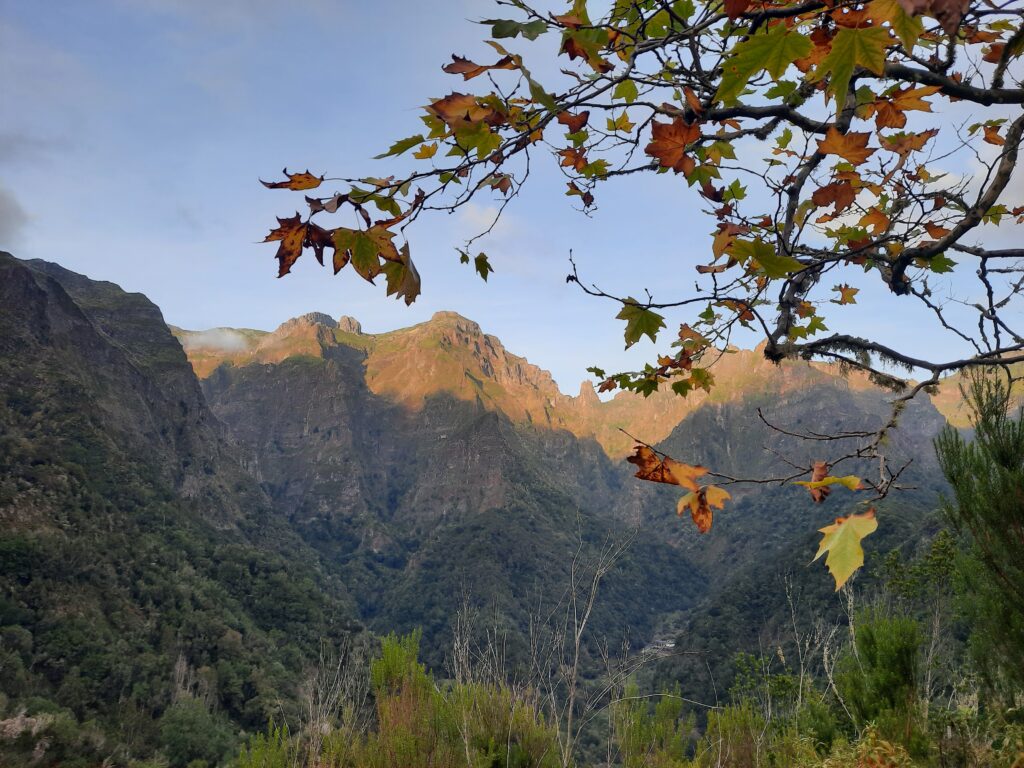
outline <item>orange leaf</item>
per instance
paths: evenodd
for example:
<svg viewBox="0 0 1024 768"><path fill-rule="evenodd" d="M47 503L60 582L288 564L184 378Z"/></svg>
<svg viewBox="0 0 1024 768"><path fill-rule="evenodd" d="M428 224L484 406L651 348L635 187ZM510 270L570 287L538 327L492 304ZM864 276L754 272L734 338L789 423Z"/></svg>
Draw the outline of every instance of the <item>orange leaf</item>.
<svg viewBox="0 0 1024 768"><path fill-rule="evenodd" d="M317 177L313 176L308 170L302 173L288 174L286 167L282 172L289 178L285 181L273 182L268 182L260 180L262 184L268 188L279 189L283 188L294 190L306 190L318 187L324 179L324 176Z"/></svg>
<svg viewBox="0 0 1024 768"><path fill-rule="evenodd" d="M660 166L666 168L671 168L676 172L685 171L688 167L692 167L693 161L685 155L685 148L701 135L698 123L687 123L680 117L675 117L671 123L660 123L655 120L652 124L652 140L645 149L645 153L658 159Z"/></svg>
<svg viewBox="0 0 1024 768"><path fill-rule="evenodd" d="M636 465L638 469L635 475L639 479L683 486L695 491L699 488L695 480L709 471L704 467L684 464L668 457L661 459L650 447L643 445L637 445L633 456L628 457L627 461Z"/></svg>
<svg viewBox="0 0 1024 768"><path fill-rule="evenodd" d="M283 276L289 272L291 267L301 254L307 231L307 223L302 221L300 214L296 213L294 217L282 219L278 218L279 226L271 231L263 242L281 241L276 256L279 261L279 277Z"/></svg>
<svg viewBox="0 0 1024 768"><path fill-rule="evenodd" d="M825 155L832 154L837 155L855 165L865 162L870 155L874 153L876 149L868 149L866 145L870 137L869 133L852 132L845 134L840 133L834 126L830 126L825 139L818 141L818 151Z"/></svg>
<svg viewBox="0 0 1024 768"><path fill-rule="evenodd" d="M951 230L936 224L928 222L923 225L932 239L938 240L949 234Z"/></svg>
<svg viewBox="0 0 1024 768"><path fill-rule="evenodd" d="M873 206L859 219L859 226L866 227L870 227L874 235L879 235L886 231L890 225L890 220L881 210Z"/></svg>
<svg viewBox="0 0 1024 768"><path fill-rule="evenodd" d="M454 55L452 55L453 62L443 67L443 71L450 74L461 74L466 81L491 70L500 69L512 70L517 68L517 64L511 55L505 56L494 64L490 65L483 65L477 64L465 58Z"/></svg>
<svg viewBox="0 0 1024 768"><path fill-rule="evenodd" d="M709 531L712 525L713 517L712 507L720 509L724 508L724 502L732 497L725 490L713 485L709 485L692 491L681 498L677 504L677 514L682 515L684 510L689 508L691 516L699 532L703 534Z"/></svg>
<svg viewBox="0 0 1024 768"><path fill-rule="evenodd" d="M856 192L850 182L845 180L833 183L820 188L813 193L811 199L816 206L823 207L830 204L834 204L834 214L838 214L852 205L856 197Z"/></svg>
<svg viewBox="0 0 1024 768"><path fill-rule="evenodd" d="M574 115L564 111L558 114L557 118L557 122L566 126L570 133L576 133L583 129L588 121L590 112L587 110Z"/></svg>

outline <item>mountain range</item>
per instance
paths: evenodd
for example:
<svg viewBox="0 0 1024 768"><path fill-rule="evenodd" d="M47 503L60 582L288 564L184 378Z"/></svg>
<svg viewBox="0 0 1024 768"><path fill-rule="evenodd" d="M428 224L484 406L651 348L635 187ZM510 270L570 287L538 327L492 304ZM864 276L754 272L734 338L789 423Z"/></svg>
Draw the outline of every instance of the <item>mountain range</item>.
<svg viewBox="0 0 1024 768"><path fill-rule="evenodd" d="M683 460L736 476L772 476L792 461L829 459L844 447L807 441L768 427L768 421L794 433L877 428L889 418L889 395L863 379L800 361L774 366L756 350L727 350L713 369L718 386L685 399L664 392L600 399L588 382L575 397L562 394L549 374L512 352L472 320L444 311L422 324L381 334L365 334L355 319L312 312L273 330L169 328L150 300L49 264L0 254L0 548L0 640L11 661L0 667L3 689L12 702L48 701L127 746L154 742L160 719L183 692L201 691L228 724L250 729L298 706L301 685L324 639L338 644L376 632L423 630L424 659L442 670L457 611L471 603L508 631L510 660L526 656L529 624L566 594L574 557L594 558L612 542L633 541L603 585L592 624L593 638L642 645L670 638L692 653L658 669L663 682L687 685L696 696L728 683L730 657L779 627L784 575L800 582L822 611L840 612L821 562L809 567L817 528L854 509L859 496L839 488L824 505L814 505L805 489L775 484L732 486L733 497L705 536L673 514L678 489L638 482L625 460L636 436ZM912 549L930 534L939 482L930 442L947 420L926 397L907 407L887 449L893 467L912 460L901 481L912 488L878 503L880 531L869 540L868 580L875 560L894 547ZM879 472L864 461L849 471ZM947 414L959 403L938 398Z"/></svg>

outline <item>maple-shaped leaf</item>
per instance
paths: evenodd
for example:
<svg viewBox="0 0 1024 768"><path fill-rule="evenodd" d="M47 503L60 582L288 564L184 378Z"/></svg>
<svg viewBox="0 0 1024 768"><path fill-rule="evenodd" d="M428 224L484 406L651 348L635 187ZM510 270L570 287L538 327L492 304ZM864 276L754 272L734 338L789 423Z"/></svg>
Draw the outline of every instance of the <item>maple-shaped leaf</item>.
<svg viewBox="0 0 1024 768"><path fill-rule="evenodd" d="M421 289L421 280L418 272L410 257L408 243L405 243L399 250L400 261L386 261L383 265L382 270L385 275L387 286L387 295L394 295L396 299L404 299L406 305L411 305L420 293Z"/></svg>
<svg viewBox="0 0 1024 768"><path fill-rule="evenodd" d="M864 564L864 554L861 542L866 536L874 532L878 526L874 509L870 509L866 512L836 519L834 523L819 529L823 536L817 553L813 561L817 561L823 554L827 554L825 563L836 582L836 592L843 586L854 572Z"/></svg>
<svg viewBox="0 0 1024 768"><path fill-rule="evenodd" d="M867 15L878 25L888 23L890 28L900 40L906 52L911 53L923 31L923 25L919 18L914 17L907 13L899 0L872 0L867 7Z"/></svg>
<svg viewBox="0 0 1024 768"><path fill-rule="evenodd" d="M300 214L296 213L295 217L285 218L278 218L279 226L271 231L263 242L281 241L276 256L279 261L279 272L278 277L282 277L290 271L291 267L302 253L303 244L306 238L307 223L302 221Z"/></svg>
<svg viewBox="0 0 1024 768"><path fill-rule="evenodd" d="M876 206L872 206L861 218L858 223L859 226L871 229L872 233L877 236L885 232L890 227L890 218Z"/></svg>
<svg viewBox="0 0 1024 768"><path fill-rule="evenodd" d="M833 154L841 157L854 165L858 165L866 161L876 150L867 148L867 143L870 137L869 133L850 132L845 134L841 133L833 126L829 126L825 139L818 141L818 151L824 154Z"/></svg>
<svg viewBox="0 0 1024 768"><path fill-rule="evenodd" d="M263 185L268 188L279 189L302 190L312 189L320 186L324 179L324 176L317 177L311 174L308 170L301 173L290 174L285 167L283 174L288 177L286 181L270 182L260 180Z"/></svg>
<svg viewBox="0 0 1024 768"><path fill-rule="evenodd" d="M454 92L443 98L435 101L424 108L431 114L439 118L452 129L460 128L467 123L500 123L503 118L492 106L484 103L474 95Z"/></svg>
<svg viewBox="0 0 1024 768"><path fill-rule="evenodd" d="M904 157L915 151L921 151L930 139L938 134L938 129L932 129L919 133L903 133L886 136L879 135L881 146L887 150Z"/></svg>
<svg viewBox="0 0 1024 768"><path fill-rule="evenodd" d="M411 155L416 159L430 159L436 154L439 145L436 143L422 144L418 150Z"/></svg>
<svg viewBox="0 0 1024 768"><path fill-rule="evenodd" d="M576 172L581 172L588 164L584 149L570 147L556 152L561 157L560 166L573 168Z"/></svg>
<svg viewBox="0 0 1024 768"><path fill-rule="evenodd" d="M577 133L585 127L588 121L590 113L588 109L575 115L565 111L559 113L556 118L558 123L566 126L569 133Z"/></svg>
<svg viewBox="0 0 1024 768"><path fill-rule="evenodd" d="M951 36L955 34L964 15L970 7L970 0L899 0L900 5L908 15L913 16L925 15L935 17L945 32Z"/></svg>
<svg viewBox="0 0 1024 768"><path fill-rule="evenodd" d="M856 303L855 297L859 290L847 284L842 284L834 287L832 290L838 292L841 298L831 300L835 303L843 305Z"/></svg>
<svg viewBox="0 0 1024 768"><path fill-rule="evenodd" d="M630 296L624 301L622 309L615 318L626 321L626 328L624 332L624 336L627 349L638 341L642 335L647 335L653 343L656 339L659 330L665 327L664 317L648 308L643 307Z"/></svg>
<svg viewBox="0 0 1024 768"><path fill-rule="evenodd" d="M720 84L715 99L727 103L735 101L754 75L763 70L767 71L773 80L778 80L792 63L807 56L812 50L812 41L806 36L787 28L785 24L777 24L736 44L724 63Z"/></svg>
<svg viewBox="0 0 1024 768"><path fill-rule="evenodd" d="M635 126L635 124L629 120L629 114L624 110L619 116L607 119L607 130L610 132L619 132L630 133Z"/></svg>
<svg viewBox="0 0 1024 768"><path fill-rule="evenodd" d="M643 444L635 446L634 455L627 457L627 461L639 467L634 477L645 480L682 486L696 492L700 488L695 480L709 472L705 467L685 464L666 456L662 458L653 449Z"/></svg>
<svg viewBox="0 0 1024 768"><path fill-rule="evenodd" d="M932 239L939 240L947 235L952 231L947 228L930 222L925 222L924 227Z"/></svg>
<svg viewBox="0 0 1024 768"><path fill-rule="evenodd" d="M587 29L574 32L567 32L564 37L562 48L562 52L567 54L570 59L582 59L597 73L604 74L614 69L614 65L600 55L601 46L607 43L607 36L603 34L603 41L601 34L603 30L591 30Z"/></svg>
<svg viewBox="0 0 1024 768"><path fill-rule="evenodd" d="M833 214L837 215L851 206L856 198L856 191L848 180L841 180L824 186L816 190L811 197L813 203L819 207L824 207L830 204L834 204Z"/></svg>
<svg viewBox="0 0 1024 768"><path fill-rule="evenodd" d="M656 120L652 122L652 141L645 147L645 153L658 159L660 167L671 168L677 173L681 171L686 172L693 167L693 161L685 155L685 148L700 136L700 129L697 123L688 123L681 117L676 116L671 123L661 123Z"/></svg>
<svg viewBox="0 0 1024 768"><path fill-rule="evenodd" d="M752 3L752 0L724 0L724 10L726 14L730 19L735 20L744 14Z"/></svg>
<svg viewBox="0 0 1024 768"><path fill-rule="evenodd" d="M465 80L469 80L491 70L506 69L504 70L518 69L518 64L512 55L506 55L495 63L490 65L481 65L453 54L452 63L442 67L443 71L449 74L461 74Z"/></svg>
<svg viewBox="0 0 1024 768"><path fill-rule="evenodd" d="M827 56L823 59L815 72L813 80L821 80L829 76L828 93L836 97L837 102L841 105L845 100L850 81L855 67L860 66L878 75L883 74L886 60L886 49L889 43L889 34L887 30L877 27L841 27L831 42L831 48Z"/></svg>
<svg viewBox="0 0 1024 768"><path fill-rule="evenodd" d="M713 519L712 507L719 509L724 508L724 502L732 497L725 490L713 485L709 485L694 490L680 498L677 504L677 514L682 515L685 509L689 508L692 519L701 534L705 533L711 528Z"/></svg>

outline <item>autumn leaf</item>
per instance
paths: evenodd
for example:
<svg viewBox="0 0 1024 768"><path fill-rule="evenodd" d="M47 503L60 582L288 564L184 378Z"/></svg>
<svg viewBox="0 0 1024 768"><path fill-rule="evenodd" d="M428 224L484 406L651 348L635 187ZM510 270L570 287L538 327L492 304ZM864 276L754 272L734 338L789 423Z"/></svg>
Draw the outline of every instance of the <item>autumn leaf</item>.
<svg viewBox="0 0 1024 768"><path fill-rule="evenodd" d="M428 144L422 144L420 148L412 154L415 159L427 159L431 158L436 154L438 147L438 143L432 143Z"/></svg>
<svg viewBox="0 0 1024 768"><path fill-rule="evenodd" d="M878 26L885 21L900 40L906 53L912 52L923 31L923 25L920 20L908 14L899 0L872 0L867 7L867 14Z"/></svg>
<svg viewBox="0 0 1024 768"><path fill-rule="evenodd" d="M842 284L834 287L832 290L838 292L841 298L831 300L835 303L843 305L856 303L855 297L859 290L850 286L847 284Z"/></svg>
<svg viewBox="0 0 1024 768"><path fill-rule="evenodd" d="M735 20L744 14L752 3L752 0L724 0L724 9L726 14L730 19Z"/></svg>
<svg viewBox="0 0 1024 768"><path fill-rule="evenodd" d="M385 275L387 286L386 292L388 296L394 295L396 299L404 299L406 305L411 305L420 293L421 287L421 282L419 274L409 255L409 246L406 242L399 250L400 262L390 261L385 262L382 269Z"/></svg>
<svg viewBox="0 0 1024 768"><path fill-rule="evenodd" d="M682 486L696 492L699 487L696 480L708 472L707 467L688 465L666 456L662 458L650 447L642 444L635 446L634 455L627 457L627 461L638 467L635 477L645 480Z"/></svg>
<svg viewBox="0 0 1024 768"><path fill-rule="evenodd" d="M692 168L693 161L685 155L685 148L701 135L698 123L687 123L680 117L675 117L671 123L652 122L652 141L645 147L645 153L658 159L660 166L666 168L671 168L677 173Z"/></svg>
<svg viewBox="0 0 1024 768"><path fill-rule="evenodd" d="M964 15L970 7L970 0L898 0L901 6L907 14L913 17L921 15L931 16L937 19L940 25L947 34L951 36L955 34Z"/></svg>
<svg viewBox="0 0 1024 768"><path fill-rule="evenodd" d="M680 498L677 504L677 514L681 516L687 508L689 508L691 516L699 532L703 534L709 531L712 525L713 517L712 507L719 509L724 508L725 501L731 498L730 493L714 485L710 485L694 490Z"/></svg>
<svg viewBox="0 0 1024 768"><path fill-rule="evenodd" d="M518 69L518 64L513 56L507 55L492 65L483 65L477 64L467 59L452 54L452 63L442 67L443 71L449 74L461 74L465 80L469 80L491 70L503 69L507 70Z"/></svg>
<svg viewBox="0 0 1024 768"><path fill-rule="evenodd" d="M829 77L828 93L836 97L837 101L841 103L845 100L851 77L855 68L860 66L878 75L883 74L885 66L886 48L889 42L889 34L885 29L876 27L841 27L832 41L830 52L821 62L814 74L813 79L820 80Z"/></svg>
<svg viewBox="0 0 1024 768"><path fill-rule="evenodd" d="M837 518L834 523L818 530L824 535L813 561L817 561L823 554L827 554L825 563L836 582L836 592L847 582L850 577L864 562L864 554L861 542L866 536L874 532L878 527L874 508L862 514L853 514L847 517Z"/></svg>
<svg viewBox="0 0 1024 768"><path fill-rule="evenodd" d="M628 112L623 111L618 117L607 119L607 130L610 132L619 132L630 133L635 126L635 124L629 120Z"/></svg>
<svg viewBox="0 0 1024 768"><path fill-rule="evenodd" d="M824 207L830 204L834 204L833 214L837 215L851 206L856 198L856 191L849 181L843 180L823 186L812 193L811 200L817 207Z"/></svg>
<svg viewBox="0 0 1024 768"><path fill-rule="evenodd" d="M869 133L852 132L844 134L839 132L834 126L830 126L826 134L826 138L818 141L818 151L825 155L832 154L837 155L855 165L865 162L876 150L867 148L867 143L870 137Z"/></svg>
<svg viewBox="0 0 1024 768"><path fill-rule="evenodd" d="M664 317L653 311L640 305L633 298L629 297L624 301L622 309L615 318L627 322L624 334L627 349L639 340L642 335L647 335L651 341L655 341L659 330L665 327Z"/></svg>
<svg viewBox="0 0 1024 768"><path fill-rule="evenodd" d="M315 188L320 186L324 179L324 176L317 177L312 175L308 170L301 173L289 174L286 168L281 172L289 178L286 181L268 182L260 180L265 187L275 189L306 190Z"/></svg>
<svg viewBox="0 0 1024 768"><path fill-rule="evenodd" d="M565 126L569 133L577 133L585 127L589 118L590 112L587 110L574 115L568 112L560 112L557 116L557 122Z"/></svg>
<svg viewBox="0 0 1024 768"><path fill-rule="evenodd" d="M292 266L301 254L306 235L307 224L301 220L300 214L296 213L295 217L285 218L278 218L279 226L271 231L263 242L281 241L276 256L279 261L279 272L278 277L282 277L289 272Z"/></svg>
<svg viewBox="0 0 1024 768"><path fill-rule="evenodd" d="M858 223L862 227L870 228L873 234L877 236L885 232L890 227L890 220L877 206L872 206L860 219Z"/></svg>
<svg viewBox="0 0 1024 768"><path fill-rule="evenodd" d="M851 475L840 477L828 475L829 466L825 461L818 461L813 464L812 471L812 477L810 481L795 481L795 485L801 485L809 489L812 499L816 503L821 503L831 494L831 485L841 485L851 490L859 490L863 487L860 477Z"/></svg>
<svg viewBox="0 0 1024 768"><path fill-rule="evenodd" d="M466 122L473 123L481 122L496 123L501 121L501 117L493 107L481 103L475 95L454 92L443 98L435 101L425 108L427 112L439 118L452 129L463 126Z"/></svg>
<svg viewBox="0 0 1024 768"><path fill-rule="evenodd" d="M887 136L878 135L883 148L904 157L915 151L921 151L930 139L937 135L938 131L933 129L918 133L904 133Z"/></svg>

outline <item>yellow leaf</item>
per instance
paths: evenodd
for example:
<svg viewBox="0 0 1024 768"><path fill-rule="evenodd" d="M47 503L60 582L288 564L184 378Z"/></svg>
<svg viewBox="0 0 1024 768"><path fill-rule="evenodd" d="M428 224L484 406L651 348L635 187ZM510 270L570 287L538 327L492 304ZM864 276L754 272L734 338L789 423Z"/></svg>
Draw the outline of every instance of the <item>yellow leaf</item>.
<svg viewBox="0 0 1024 768"><path fill-rule="evenodd" d="M862 514L853 514L847 517L837 518L834 523L818 530L823 534L814 562L818 560L822 555L827 553L825 563L835 581L837 591L847 582L850 577L864 562L864 553L861 544L862 539L876 530L878 526L874 508Z"/></svg>

